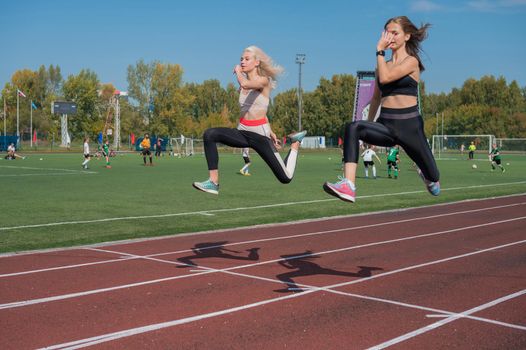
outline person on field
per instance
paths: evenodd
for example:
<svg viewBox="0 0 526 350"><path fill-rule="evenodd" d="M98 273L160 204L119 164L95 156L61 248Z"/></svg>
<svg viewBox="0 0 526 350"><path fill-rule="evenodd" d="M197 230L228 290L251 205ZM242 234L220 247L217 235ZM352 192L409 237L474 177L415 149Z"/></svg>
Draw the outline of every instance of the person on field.
<svg viewBox="0 0 526 350"><path fill-rule="evenodd" d="M476 147L474 142L472 141L469 146L468 149L469 152L468 155L469 160L473 160L474 158L474 154L476 150Z"/></svg>
<svg viewBox="0 0 526 350"><path fill-rule="evenodd" d="M89 137L85 137L83 145L83 152L84 160L82 164L82 168L84 169L88 169L88 164L91 159L89 144Z"/></svg>
<svg viewBox="0 0 526 350"><path fill-rule="evenodd" d="M323 188L327 193L345 201L355 202L356 194L355 178L359 152L359 141L385 147L391 147L398 144L415 163L429 193L436 196L440 194L439 172L432 153L428 145L423 126L423 121L418 108L418 83L420 79L420 74L424 69L419 55L421 42L426 38L428 29L430 25L426 24L418 28L405 16L389 18L384 26L384 30L376 46L376 70L377 82L369 111L369 121L356 121L345 125L344 150L344 176L336 183L325 182ZM385 60L385 52L388 48L392 51L391 60ZM373 122L377 109L381 108L377 121Z"/></svg>
<svg viewBox="0 0 526 350"><path fill-rule="evenodd" d="M391 147L388 152L387 157L388 178L392 178L397 179L399 174L399 161L400 163L399 147L395 145L395 147Z"/></svg>
<svg viewBox="0 0 526 350"><path fill-rule="evenodd" d="M240 173L245 176L250 176L249 168L251 164L251 161L249 155L249 149L248 147L244 147L242 151L242 156L245 164L244 165L240 170Z"/></svg>
<svg viewBox="0 0 526 350"><path fill-rule="evenodd" d="M110 162L109 157L110 159L110 151L109 140L106 140L102 147L102 154L104 157L106 161L106 168L111 168Z"/></svg>
<svg viewBox="0 0 526 350"><path fill-rule="evenodd" d="M368 170L371 166L373 179L376 179L376 167L373 159L373 155L378 161L381 165L381 161L374 150L374 146L370 145L368 145L361 155L363 158L363 162L365 170L365 178L368 178L369 173Z"/></svg>
<svg viewBox="0 0 526 350"><path fill-rule="evenodd" d="M25 159L25 156L22 156L16 153L16 148L14 143L12 143L8 146L7 150L7 154L5 158L6 159L14 160L18 158L21 159Z"/></svg>
<svg viewBox="0 0 526 350"><path fill-rule="evenodd" d="M210 177L205 181L192 183L193 187L201 191L217 195L219 191L219 173L218 169L219 157L216 143L220 143L231 147L242 148L249 147L255 150L268 165L278 180L283 183L289 183L293 177L301 141L306 136L306 131L302 131L289 135L291 143L290 149L286 157L282 159L278 151L281 147L279 140L271 128L267 115L270 99L270 94L275 85L275 80L283 69L275 65L270 57L257 46L249 46L242 53L240 63L234 67L234 73L240 86L239 101L241 112L239 124L235 129L222 127L207 129L203 136L205 153Z"/></svg>
<svg viewBox="0 0 526 350"><path fill-rule="evenodd" d="M493 143L491 153L490 151L489 156L491 163L491 169L493 172L496 168L497 165L500 168L502 173L506 172L505 171L505 169L501 164L502 159L501 161L500 149L498 148L496 143Z"/></svg>
<svg viewBox="0 0 526 350"><path fill-rule="evenodd" d="M151 141L148 133L146 133L143 139L140 144L140 147L143 158L144 166L148 166L146 158L148 155L149 159L149 165L153 167L153 160L151 152Z"/></svg>
<svg viewBox="0 0 526 350"><path fill-rule="evenodd" d="M162 139L158 137L156 141L155 150L155 156L157 157L161 157L162 155Z"/></svg>

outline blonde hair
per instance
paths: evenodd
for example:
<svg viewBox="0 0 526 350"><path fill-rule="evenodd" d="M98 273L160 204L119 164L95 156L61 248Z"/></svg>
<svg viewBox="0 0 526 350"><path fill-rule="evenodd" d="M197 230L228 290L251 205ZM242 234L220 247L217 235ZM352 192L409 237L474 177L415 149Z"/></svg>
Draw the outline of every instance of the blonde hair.
<svg viewBox="0 0 526 350"><path fill-rule="evenodd" d="M256 46L253 45L248 47L243 51L254 54L255 59L260 61L260 63L257 67L257 73L261 76L268 77L271 83L272 88L276 87L277 76L281 75L284 71L283 67L275 64L270 56L267 55L263 50Z"/></svg>

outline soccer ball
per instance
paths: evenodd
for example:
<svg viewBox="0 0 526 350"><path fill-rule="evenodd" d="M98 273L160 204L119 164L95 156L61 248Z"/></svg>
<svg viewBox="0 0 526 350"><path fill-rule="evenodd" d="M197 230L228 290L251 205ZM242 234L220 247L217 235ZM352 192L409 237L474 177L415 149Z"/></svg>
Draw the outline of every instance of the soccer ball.
<svg viewBox="0 0 526 350"><path fill-rule="evenodd" d="M509 164L511 163L506 163L507 166L511 165Z"/></svg>
<svg viewBox="0 0 526 350"><path fill-rule="evenodd" d="M42 159L44 158L40 158L40 161L44 160Z"/></svg>
<svg viewBox="0 0 526 350"><path fill-rule="evenodd" d="M473 164L472 167L473 169L477 169L477 165L475 164Z"/></svg>

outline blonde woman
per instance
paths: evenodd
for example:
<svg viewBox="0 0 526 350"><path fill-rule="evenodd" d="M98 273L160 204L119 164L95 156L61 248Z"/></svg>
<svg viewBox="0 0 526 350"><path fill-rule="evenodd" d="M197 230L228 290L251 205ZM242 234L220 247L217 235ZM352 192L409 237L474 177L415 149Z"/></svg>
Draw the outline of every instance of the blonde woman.
<svg viewBox="0 0 526 350"><path fill-rule="evenodd" d="M216 143L221 143L232 147L241 148L250 147L256 151L271 169L278 180L283 183L289 183L293 177L301 141L306 136L306 130L290 135L291 148L286 158L282 159L278 151L281 147L278 139L272 130L267 117L271 91L275 86L276 77L284 70L273 63L272 59L259 48L255 46L249 46L243 52L239 64L234 67L234 72L240 87L239 103L241 111L239 124L236 129L220 127L206 130L203 136L205 152L209 173L209 179L203 182L193 182L193 188L212 194L218 194L219 188L219 175L218 168L219 158Z"/></svg>

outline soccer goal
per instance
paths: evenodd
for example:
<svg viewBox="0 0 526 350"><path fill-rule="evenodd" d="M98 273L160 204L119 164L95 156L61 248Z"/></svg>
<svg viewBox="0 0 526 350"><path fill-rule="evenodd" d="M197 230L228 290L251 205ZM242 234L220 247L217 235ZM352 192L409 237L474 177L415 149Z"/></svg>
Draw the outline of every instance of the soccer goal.
<svg viewBox="0 0 526 350"><path fill-rule="evenodd" d="M501 152L508 153L526 154L526 138L496 138L495 141Z"/></svg>
<svg viewBox="0 0 526 350"><path fill-rule="evenodd" d="M472 141L475 145L477 150L489 154L491 151L492 144L495 139L495 135L433 135L431 145L434 156L439 159L445 156L448 156L462 154L466 154L470 151L468 149Z"/></svg>
<svg viewBox="0 0 526 350"><path fill-rule="evenodd" d="M179 137L177 138L171 138L170 141L171 150L170 155L178 157L186 157L198 154L204 154L204 145L202 139L196 139L185 137Z"/></svg>

